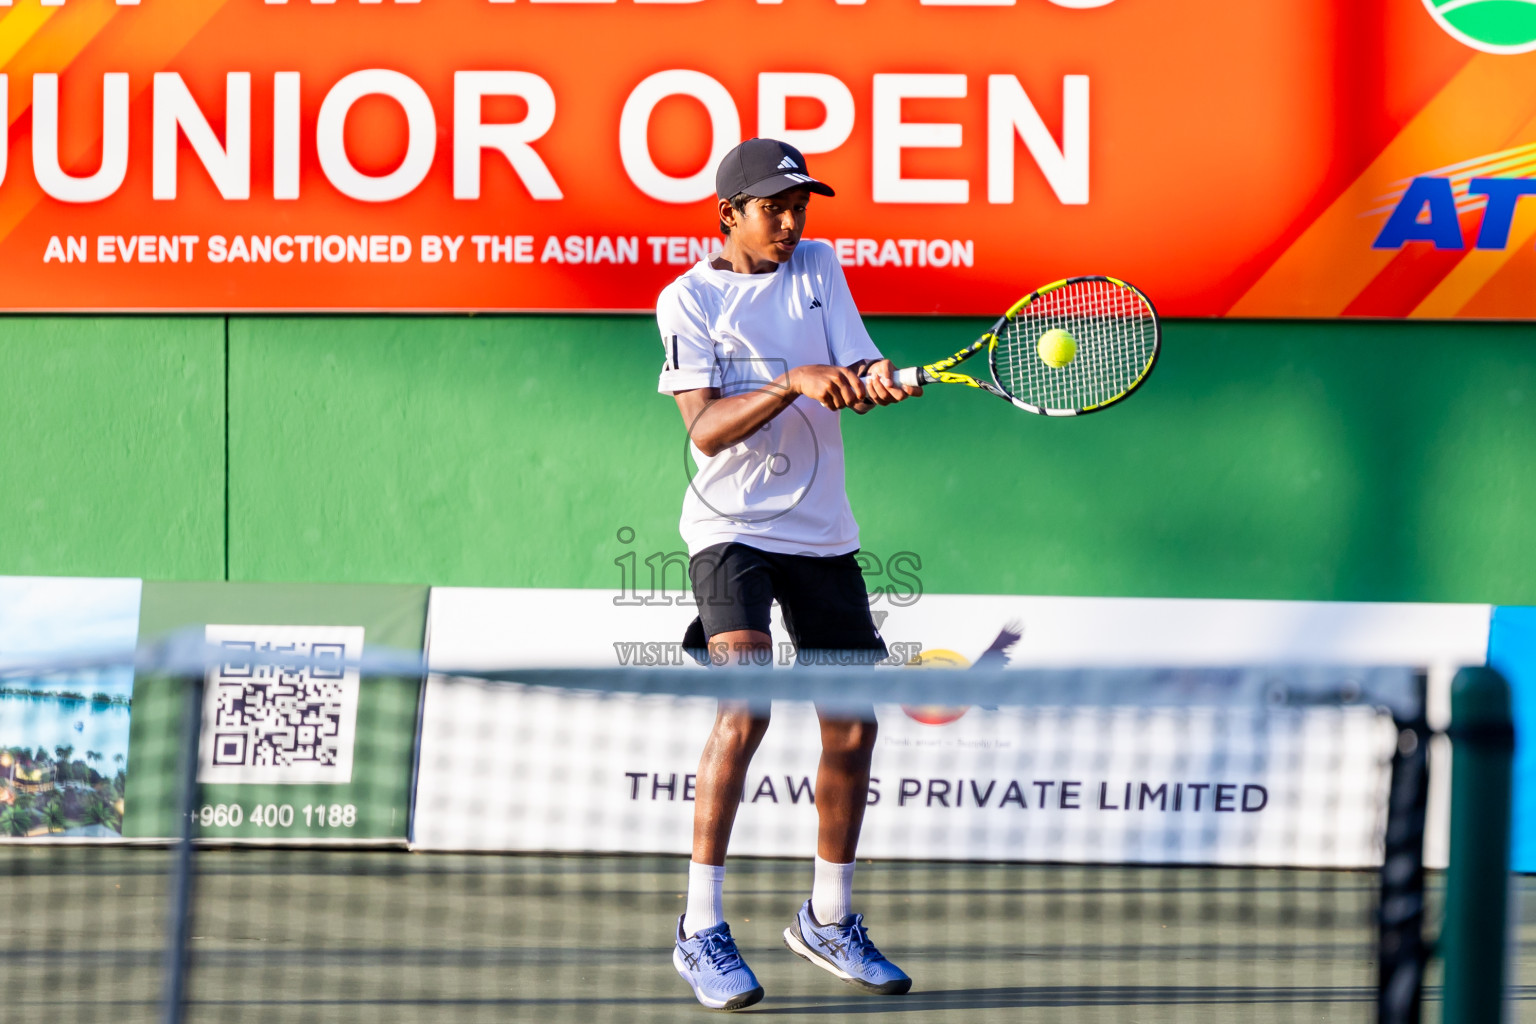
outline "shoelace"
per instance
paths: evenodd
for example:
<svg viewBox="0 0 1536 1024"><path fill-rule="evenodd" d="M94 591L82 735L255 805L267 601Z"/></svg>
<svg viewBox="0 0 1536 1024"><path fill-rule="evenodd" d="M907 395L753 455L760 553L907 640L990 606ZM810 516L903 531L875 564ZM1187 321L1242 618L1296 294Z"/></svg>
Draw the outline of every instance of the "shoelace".
<svg viewBox="0 0 1536 1024"><path fill-rule="evenodd" d="M883 955L869 940L866 927L862 924L862 914L854 916L854 921L849 930L849 943L850 951L858 951L872 963L885 960Z"/></svg>
<svg viewBox="0 0 1536 1024"><path fill-rule="evenodd" d="M744 965L733 939L725 935L717 933L706 937L701 953L715 969L721 973L728 973Z"/></svg>

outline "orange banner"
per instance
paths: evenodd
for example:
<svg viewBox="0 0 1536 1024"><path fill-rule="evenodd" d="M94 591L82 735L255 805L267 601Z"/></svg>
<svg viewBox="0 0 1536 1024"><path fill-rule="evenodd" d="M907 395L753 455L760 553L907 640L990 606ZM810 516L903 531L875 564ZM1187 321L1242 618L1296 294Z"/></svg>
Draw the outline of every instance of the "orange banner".
<svg viewBox="0 0 1536 1024"><path fill-rule="evenodd" d="M0 91L10 128L0 158L0 308L12 310L649 310L662 286L718 243L712 166L740 138L771 134L798 145L838 196L813 202L807 234L833 242L865 312L995 314L1034 286L1072 274L1109 273L1137 282L1170 316L1536 316L1536 186L1536 58L1515 27L1465 20L1464 0L1162 0L264 0L0 0Z"/></svg>

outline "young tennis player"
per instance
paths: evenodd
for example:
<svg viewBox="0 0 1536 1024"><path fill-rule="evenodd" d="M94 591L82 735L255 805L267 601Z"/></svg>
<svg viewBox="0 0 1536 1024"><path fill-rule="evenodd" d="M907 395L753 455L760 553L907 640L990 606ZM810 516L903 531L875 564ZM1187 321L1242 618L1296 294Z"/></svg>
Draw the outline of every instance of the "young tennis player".
<svg viewBox="0 0 1536 1024"><path fill-rule="evenodd" d="M874 626L858 562L859 532L846 497L839 413L895 403L922 392L893 383L894 372L863 326L832 247L802 238L811 194L833 196L833 189L810 176L801 152L783 142L752 138L726 154L717 171L718 212L725 243L663 290L656 313L666 354L658 390L674 395L689 433L698 472L685 495L680 529L690 551L690 575L700 614L684 644L698 648L706 638L716 661L771 661L770 608L777 599L801 662L879 660L887 651ZM822 748L815 793L819 824L812 893L783 934L785 943L799 956L870 993L905 994L912 981L876 949L850 903L855 855L866 800L876 725L872 713L852 719L819 714ZM721 910L726 851L749 763L769 724L767 707L722 702L698 769L687 908L677 924L673 963L704 1006L736 1010L760 1001L764 991L736 947Z"/></svg>

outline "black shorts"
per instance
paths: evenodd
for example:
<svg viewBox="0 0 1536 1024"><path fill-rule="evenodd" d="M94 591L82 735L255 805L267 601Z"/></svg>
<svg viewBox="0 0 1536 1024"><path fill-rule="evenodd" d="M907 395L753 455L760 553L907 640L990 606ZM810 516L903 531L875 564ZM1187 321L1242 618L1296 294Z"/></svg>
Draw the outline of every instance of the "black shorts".
<svg viewBox="0 0 1536 1024"><path fill-rule="evenodd" d="M813 660L807 652L870 652L861 662L884 659L887 649L874 624L861 568L854 554L827 556L775 554L735 542L715 545L698 552L690 560L689 573L699 613L684 642L686 647L699 648L704 639L739 629L770 633L771 605L777 599L801 663Z"/></svg>

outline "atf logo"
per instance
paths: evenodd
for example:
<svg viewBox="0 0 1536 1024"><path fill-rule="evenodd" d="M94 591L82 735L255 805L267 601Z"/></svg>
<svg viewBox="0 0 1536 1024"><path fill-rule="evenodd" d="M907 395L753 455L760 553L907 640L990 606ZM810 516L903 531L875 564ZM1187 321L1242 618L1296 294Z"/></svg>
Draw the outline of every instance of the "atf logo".
<svg viewBox="0 0 1536 1024"><path fill-rule="evenodd" d="M1397 249L1410 242L1431 242L1436 249L1465 250L1461 217L1480 209L1483 213L1473 248L1503 250L1511 244L1511 230L1519 200L1536 194L1536 144L1528 144L1432 170L1398 183L1401 189L1377 198L1380 205L1365 215L1389 214L1372 248ZM1535 12L1536 0L1517 0Z"/></svg>
<svg viewBox="0 0 1536 1024"><path fill-rule="evenodd" d="M1496 54L1515 54L1536 50L1536 0L1423 0L1426 8L1444 30L1464 44L1484 52Z"/></svg>

